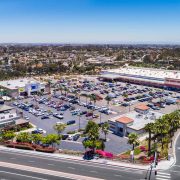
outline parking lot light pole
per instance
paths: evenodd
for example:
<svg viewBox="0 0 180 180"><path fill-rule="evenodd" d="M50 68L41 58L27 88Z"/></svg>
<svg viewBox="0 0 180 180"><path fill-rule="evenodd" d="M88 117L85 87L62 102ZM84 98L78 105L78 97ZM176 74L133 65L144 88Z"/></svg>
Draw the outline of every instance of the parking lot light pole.
<svg viewBox="0 0 180 180"><path fill-rule="evenodd" d="M79 114L79 131L80 129L80 124L81 116L79 112Z"/></svg>
<svg viewBox="0 0 180 180"><path fill-rule="evenodd" d="M101 123L101 111L100 113L100 125Z"/></svg>

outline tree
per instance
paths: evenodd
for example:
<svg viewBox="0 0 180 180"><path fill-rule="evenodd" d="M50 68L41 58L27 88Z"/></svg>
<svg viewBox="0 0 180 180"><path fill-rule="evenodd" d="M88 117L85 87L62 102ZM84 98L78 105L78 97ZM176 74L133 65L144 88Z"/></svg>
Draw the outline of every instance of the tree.
<svg viewBox="0 0 180 180"><path fill-rule="evenodd" d="M27 143L31 143L32 141L32 137L30 133L26 132L22 132L18 134L16 138L17 141L20 142Z"/></svg>
<svg viewBox="0 0 180 180"><path fill-rule="evenodd" d="M90 120L86 126L85 131L85 132L88 136L88 139L93 142L90 143L92 143L91 145L94 152L95 152L96 145L96 141L100 140L99 139L99 128L98 124L94 123L96 122L91 121Z"/></svg>
<svg viewBox="0 0 180 180"><path fill-rule="evenodd" d="M109 123L105 122L101 127L103 134L104 132L105 137L105 141L106 141L106 137L109 131Z"/></svg>
<svg viewBox="0 0 180 180"><path fill-rule="evenodd" d="M91 94L90 97L90 101L93 101L94 103L95 106L97 100L97 96L95 94Z"/></svg>
<svg viewBox="0 0 180 180"><path fill-rule="evenodd" d="M154 123L148 123L147 125L146 123L144 130L145 128L145 131L149 133L148 142L148 151L150 155L151 149L151 144L152 136L151 138L152 133L154 130Z"/></svg>
<svg viewBox="0 0 180 180"><path fill-rule="evenodd" d="M40 142L40 140L41 142L43 138L42 134L32 134L32 140L35 144L39 144Z"/></svg>
<svg viewBox="0 0 180 180"><path fill-rule="evenodd" d="M12 131L4 131L1 136L3 140L11 140L17 135Z"/></svg>
<svg viewBox="0 0 180 180"><path fill-rule="evenodd" d="M107 102L107 107L109 107L110 101L113 99L109 96L106 96L105 99Z"/></svg>
<svg viewBox="0 0 180 180"><path fill-rule="evenodd" d="M54 146L54 144L60 144L60 139L59 135L53 134L48 134L47 136L42 139L43 144L48 144L52 146L53 148Z"/></svg>
<svg viewBox="0 0 180 180"><path fill-rule="evenodd" d="M56 131L58 135L60 135L62 131L63 132L65 130L66 126L67 125L62 123L60 124L55 124L53 127L55 131Z"/></svg>
<svg viewBox="0 0 180 180"><path fill-rule="evenodd" d="M138 146L139 144L138 135L135 133L130 133L128 136L128 143L131 145L133 145L132 150L134 150L135 146Z"/></svg>
<svg viewBox="0 0 180 180"><path fill-rule="evenodd" d="M162 117L156 120L155 122L155 126L156 134L158 134L160 136L161 142L162 144L161 149L163 149L163 144L164 146L163 139L169 132L170 131L170 127L167 120L166 116L162 116Z"/></svg>

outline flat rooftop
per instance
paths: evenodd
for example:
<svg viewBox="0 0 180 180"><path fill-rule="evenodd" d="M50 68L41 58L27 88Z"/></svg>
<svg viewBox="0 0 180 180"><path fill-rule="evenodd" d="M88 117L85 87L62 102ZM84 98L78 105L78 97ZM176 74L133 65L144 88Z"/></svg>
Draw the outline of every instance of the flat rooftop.
<svg viewBox="0 0 180 180"><path fill-rule="evenodd" d="M5 105L0 105L0 112L6 111L14 109L13 107Z"/></svg>
<svg viewBox="0 0 180 180"><path fill-rule="evenodd" d="M169 78L176 79L180 79L180 71L174 70L175 71L167 70L160 69L144 68L128 67L125 67L117 69L112 69L106 70L103 72L108 72L113 74L124 75L130 75L138 77L139 76L144 77L142 76L146 77L149 77L162 79Z"/></svg>
<svg viewBox="0 0 180 180"><path fill-rule="evenodd" d="M21 79L10 80L4 81L0 81L0 87L5 87L3 88L11 89L11 90L25 87L26 84L31 83L36 83L39 81L32 79L34 78L25 78Z"/></svg>
<svg viewBox="0 0 180 180"><path fill-rule="evenodd" d="M157 119L164 115L164 114L154 111L149 111L149 113L145 114L146 115L142 114L141 114L135 111L131 111L131 112L117 116L110 119L108 120L110 121L117 122L118 119L126 117L133 120L133 122L131 122L128 124L126 123L128 127L132 129L137 130L143 129L145 125L151 122L153 122Z"/></svg>

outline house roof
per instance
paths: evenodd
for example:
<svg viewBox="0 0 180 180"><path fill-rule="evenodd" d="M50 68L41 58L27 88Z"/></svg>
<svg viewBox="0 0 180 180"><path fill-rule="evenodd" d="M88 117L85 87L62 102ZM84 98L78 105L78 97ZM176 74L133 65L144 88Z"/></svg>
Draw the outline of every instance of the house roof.
<svg viewBox="0 0 180 180"><path fill-rule="evenodd" d="M134 121L134 120L125 116L124 116L122 117L121 117L115 121L125 124L128 124Z"/></svg>
<svg viewBox="0 0 180 180"><path fill-rule="evenodd" d="M137 109L145 111L151 108L149 107L148 106L144 104L141 104L135 107L135 109Z"/></svg>

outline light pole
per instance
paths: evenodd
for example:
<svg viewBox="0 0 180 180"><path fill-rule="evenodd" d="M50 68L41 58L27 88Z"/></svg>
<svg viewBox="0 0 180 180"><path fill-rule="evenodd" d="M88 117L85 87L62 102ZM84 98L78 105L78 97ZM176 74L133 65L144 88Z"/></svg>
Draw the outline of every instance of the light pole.
<svg viewBox="0 0 180 180"><path fill-rule="evenodd" d="M80 129L80 122L81 118L80 111L79 113L79 131Z"/></svg>

